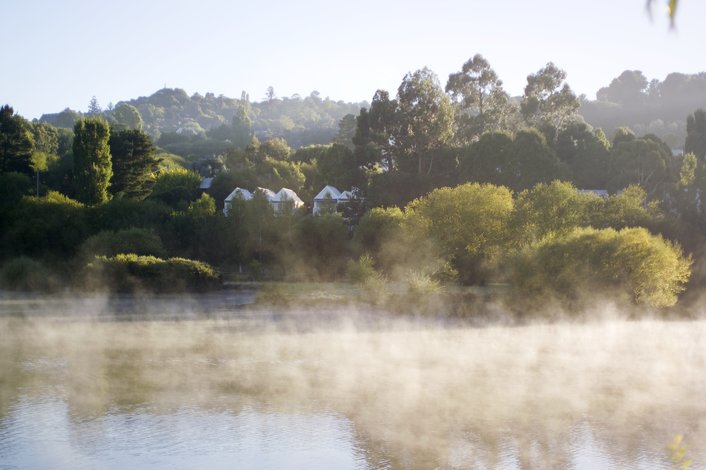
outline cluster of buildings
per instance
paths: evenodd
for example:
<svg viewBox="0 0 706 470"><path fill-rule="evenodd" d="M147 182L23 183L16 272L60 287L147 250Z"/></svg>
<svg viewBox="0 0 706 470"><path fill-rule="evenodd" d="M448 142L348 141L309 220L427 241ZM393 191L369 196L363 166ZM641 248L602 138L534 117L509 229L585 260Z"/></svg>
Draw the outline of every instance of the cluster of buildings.
<svg viewBox="0 0 706 470"><path fill-rule="evenodd" d="M276 193L269 189L258 187L252 192L246 189L237 187L225 198L223 212L227 217L235 199L250 200L254 197L254 193L260 192L273 208L275 215L289 209L297 209L305 204L298 195L293 190L286 188L282 188ZM315 215L332 212L336 210L340 204L345 204L356 198L352 191L340 191L336 188L327 184L313 199L312 212Z"/></svg>

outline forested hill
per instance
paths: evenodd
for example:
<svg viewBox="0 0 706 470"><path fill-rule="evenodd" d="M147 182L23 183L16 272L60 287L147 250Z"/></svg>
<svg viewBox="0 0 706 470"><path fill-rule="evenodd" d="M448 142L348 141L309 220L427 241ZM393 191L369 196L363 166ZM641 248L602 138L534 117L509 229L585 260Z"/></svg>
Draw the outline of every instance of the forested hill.
<svg viewBox="0 0 706 470"><path fill-rule="evenodd" d="M639 71L626 70L607 86L597 91L597 101L583 100L579 111L586 121L595 127L601 127L607 135L612 136L618 127L629 127L635 134L640 135L651 133L657 135L673 148L683 148L686 132L686 117L698 108L706 108L706 72L694 74L671 73L662 81L654 79L650 81Z"/></svg>
<svg viewBox="0 0 706 470"><path fill-rule="evenodd" d="M145 131L157 140L164 134L178 133L183 136L203 136L220 128L247 123L256 136L261 140L271 137L284 137L292 148L306 145L329 143L337 133L340 119L347 114L357 115L362 107L368 107L367 103L349 103L322 98L315 91L306 97L298 96L276 98L272 92L269 99L261 102L251 102L245 93L238 99L207 93L203 96L197 93L190 96L181 88L164 88L151 95L118 103L117 108L122 104L132 105L140 112ZM43 115L40 120L61 127L71 128L80 114L68 109L60 113ZM101 110L110 116L112 109Z"/></svg>

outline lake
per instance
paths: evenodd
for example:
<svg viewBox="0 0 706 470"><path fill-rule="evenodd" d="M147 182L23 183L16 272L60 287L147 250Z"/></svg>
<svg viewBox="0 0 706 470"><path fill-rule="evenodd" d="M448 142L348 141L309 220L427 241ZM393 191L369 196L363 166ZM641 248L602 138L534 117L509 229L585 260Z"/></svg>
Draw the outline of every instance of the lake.
<svg viewBox="0 0 706 470"><path fill-rule="evenodd" d="M163 469L215 468L274 469L671 469L673 453L666 447L680 434L694 469L706 469L706 321L681 321L604 319L596 322L515 325L493 324L483 325L396 316L351 308L249 308L252 292L220 293L201 296L104 299L98 296L78 299L0 298L0 469L146 468Z"/></svg>

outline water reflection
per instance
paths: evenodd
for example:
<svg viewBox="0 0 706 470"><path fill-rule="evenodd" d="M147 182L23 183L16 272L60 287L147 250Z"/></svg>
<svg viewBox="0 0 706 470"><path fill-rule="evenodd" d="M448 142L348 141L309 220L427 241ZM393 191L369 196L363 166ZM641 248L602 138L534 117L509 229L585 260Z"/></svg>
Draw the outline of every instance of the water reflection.
<svg viewBox="0 0 706 470"><path fill-rule="evenodd" d="M665 448L675 434L685 434L690 456L698 463L706 463L706 409L703 398L706 382L706 322L612 321L598 324L471 328L449 327L417 322L371 320L370 316L345 312L319 329L319 319L291 312L278 313L294 322L272 320L272 312L251 311L199 321L147 321L116 322L50 317L0 318L0 461L22 468L74 468L78 466L178 468L492 468L519 469L572 468L671 468Z"/></svg>

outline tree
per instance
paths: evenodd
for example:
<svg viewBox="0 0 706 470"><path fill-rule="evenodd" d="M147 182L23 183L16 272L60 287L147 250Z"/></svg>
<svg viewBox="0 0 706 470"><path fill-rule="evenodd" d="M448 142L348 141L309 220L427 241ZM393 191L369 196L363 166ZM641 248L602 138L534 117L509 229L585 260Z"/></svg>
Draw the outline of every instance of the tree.
<svg viewBox="0 0 706 470"><path fill-rule="evenodd" d="M656 200L649 203L646 192L642 187L635 185L630 185L620 192L605 198L594 199L588 207L588 223L595 228L609 228L620 229L628 227L653 227L664 218Z"/></svg>
<svg viewBox="0 0 706 470"><path fill-rule="evenodd" d="M185 210L190 202L195 200L200 196L199 189L201 181L201 177L198 173L181 168L174 169L160 172L157 176L150 195L150 199L154 199L162 202L177 210Z"/></svg>
<svg viewBox="0 0 706 470"><path fill-rule="evenodd" d="M391 100L387 91L383 90L377 90L373 97L369 111L363 107L356 119L356 130L353 138L356 160L360 166L371 170L378 164L389 171L396 171L396 161L393 150L393 134L396 123L396 116L397 104L396 100Z"/></svg>
<svg viewBox="0 0 706 470"><path fill-rule="evenodd" d="M34 147L34 143L30 125L25 119L18 115L14 115L14 109L8 105L0 106L0 173L9 172L16 172L23 173L29 176L32 176L32 158Z"/></svg>
<svg viewBox="0 0 706 470"><path fill-rule="evenodd" d="M120 103L108 114L113 122L113 126L117 131L132 129L142 131L144 123L141 115L138 109L131 105L126 103Z"/></svg>
<svg viewBox="0 0 706 470"><path fill-rule="evenodd" d="M613 79L608 87L604 87L598 90L596 94L598 100L622 104L626 106L635 106L644 104L647 97L648 80L641 71L635 70L626 70L618 77Z"/></svg>
<svg viewBox="0 0 706 470"><path fill-rule="evenodd" d="M59 134L58 129L53 126L40 122L35 122L30 125L33 138L34 146L32 158L32 166L35 171L45 171L50 164L56 161L59 157Z"/></svg>
<svg viewBox="0 0 706 470"><path fill-rule="evenodd" d="M400 161L400 165L404 164L405 171L421 176L430 174L432 170L434 161L434 152L439 149L453 136L453 108L448 98L439 85L437 76L427 67L405 76L398 90L396 120L392 137L395 151ZM412 169L416 166L416 172Z"/></svg>
<svg viewBox="0 0 706 470"><path fill-rule="evenodd" d="M608 184L608 190L617 191L631 184L637 184L644 188L650 196L654 196L660 190L664 190L666 185L670 182L670 175L669 171L673 159L671 151L667 145L654 135L648 135L641 138L637 138L614 145L611 154L611 171L612 177Z"/></svg>
<svg viewBox="0 0 706 470"><path fill-rule="evenodd" d="M556 180L548 184L540 183L529 189L523 191L517 196L513 216L512 227L515 234L514 238L521 244L528 245L542 239L550 233L557 234L565 233L573 228L587 225L589 203L598 196L581 194L576 189L571 183Z"/></svg>
<svg viewBox="0 0 706 470"><path fill-rule="evenodd" d="M687 117L687 134L684 149L684 153L692 153L702 162L706 162L706 111L699 109Z"/></svg>
<svg viewBox="0 0 706 470"><path fill-rule="evenodd" d="M111 181L111 192L115 195L135 199L142 199L149 194L154 183L154 176L161 160L155 157L155 148L149 136L140 130L123 130L110 135L109 143L112 159L113 175Z"/></svg>
<svg viewBox="0 0 706 470"><path fill-rule="evenodd" d="M519 131L514 138L508 165L504 170L504 180L511 189L518 190L529 188L540 182L549 182L555 179L561 179L565 172L564 168L556 157L553 150L547 143L544 135L535 129Z"/></svg>
<svg viewBox="0 0 706 470"><path fill-rule="evenodd" d="M592 131L586 123L577 122L569 124L564 130L559 132L554 148L558 159L563 163L567 165L571 179L578 188L589 189L604 189L610 177L609 159L610 143L603 132L599 129Z"/></svg>
<svg viewBox="0 0 706 470"><path fill-rule="evenodd" d="M411 202L406 208L406 227L421 244L430 243L437 250L444 260L452 264L464 282L487 282L486 265L493 262L503 249L508 237L508 227L513 207L513 201L511 191L504 187L487 184L468 183L454 188L439 188ZM416 249L415 256L419 255Z"/></svg>
<svg viewBox="0 0 706 470"><path fill-rule="evenodd" d="M456 117L457 123L456 139L465 142L471 142L488 130L498 131L507 127L506 121L512 110L509 95L503 90L501 81L482 55L477 54L464 64L461 71L450 75L445 89L457 107Z"/></svg>
<svg viewBox="0 0 706 470"><path fill-rule="evenodd" d="M566 73L550 62L536 73L527 76L527 83L521 105L521 111L527 122L540 127L549 126L560 130L569 122L576 117L580 103L576 96L565 81Z"/></svg>
<svg viewBox="0 0 706 470"><path fill-rule="evenodd" d="M487 132L469 147L464 148L459 158L458 183L473 182L482 182L496 184L504 184L505 182L502 177L503 169L507 167L510 156L513 139L511 134L504 132Z"/></svg>
<svg viewBox="0 0 706 470"><path fill-rule="evenodd" d="M97 116L101 114L102 110L95 96L93 96L90 101L89 104L88 109L88 113L86 113L90 116Z"/></svg>
<svg viewBox="0 0 706 470"><path fill-rule="evenodd" d="M112 175L112 161L109 144L110 130L108 123L102 118L85 118L78 121L74 127L73 153L74 157L74 182L77 200L89 204L97 204L105 202L109 199L108 189Z"/></svg>
<svg viewBox="0 0 706 470"><path fill-rule="evenodd" d="M337 134L333 141L334 143L347 146L350 150L354 150L353 140L356 132L356 116L349 113L339 120L339 129Z"/></svg>
<svg viewBox="0 0 706 470"><path fill-rule="evenodd" d="M268 101L273 101L276 95L275 96L275 92L273 86L268 86L268 87L266 91L266 97Z"/></svg>
<svg viewBox="0 0 706 470"><path fill-rule="evenodd" d="M202 217L215 215L216 211L216 203L214 198L204 192L200 197L200 198L190 203L187 210L187 213L193 216L198 216Z"/></svg>
<svg viewBox="0 0 706 470"><path fill-rule="evenodd" d="M81 114L68 108L66 108L55 116L52 124L60 128L63 128L71 130L79 119L81 118Z"/></svg>

